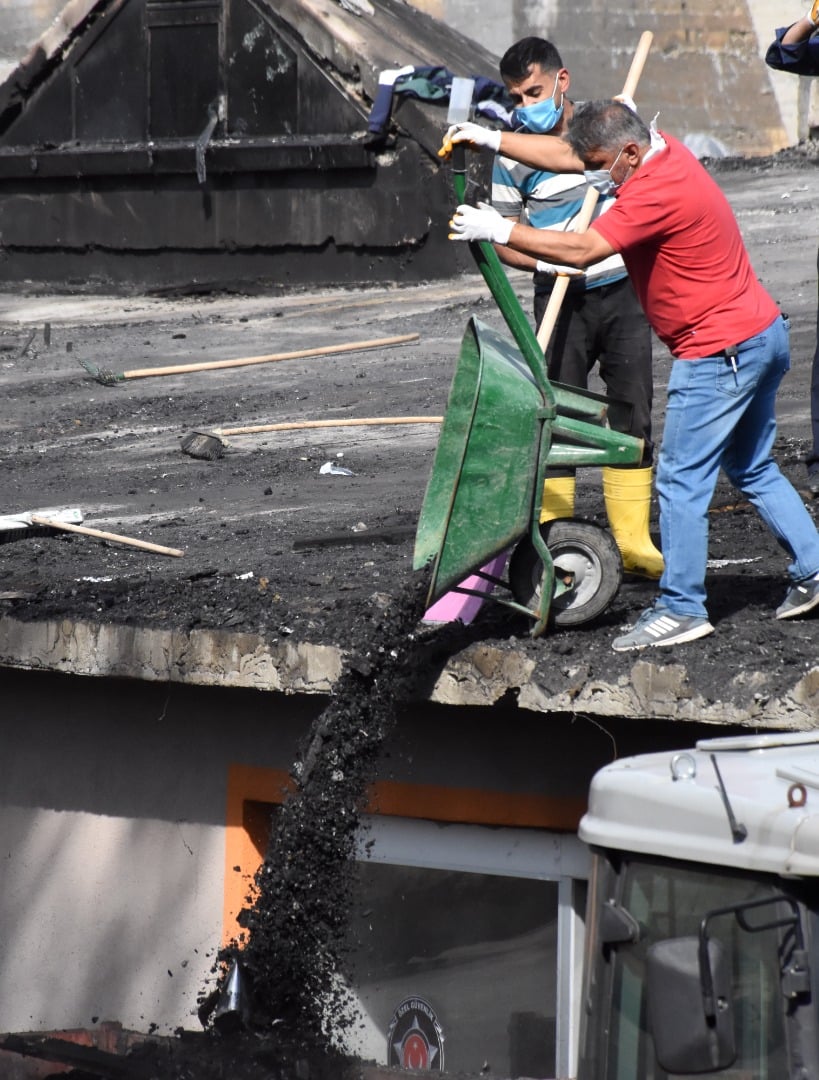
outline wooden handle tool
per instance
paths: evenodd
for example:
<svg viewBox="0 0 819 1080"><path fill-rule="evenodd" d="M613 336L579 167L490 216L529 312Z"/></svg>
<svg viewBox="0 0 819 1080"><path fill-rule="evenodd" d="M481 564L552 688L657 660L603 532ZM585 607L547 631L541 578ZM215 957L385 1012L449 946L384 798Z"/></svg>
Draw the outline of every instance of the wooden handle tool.
<svg viewBox="0 0 819 1080"><path fill-rule="evenodd" d="M443 421L443 416L411 416L397 417L307 420L230 428L213 428L213 433L220 436L231 436L279 431L318 428L415 424L437 424Z"/></svg>
<svg viewBox="0 0 819 1080"><path fill-rule="evenodd" d="M537 334L537 341L541 348L545 352L551 339L571 278L565 275L558 275ZM653 32L645 31L641 36L621 93L625 96L633 98L653 40ZM596 189L588 187L581 209L576 218L576 232L581 233L586 231L591 221L599 196Z"/></svg>
<svg viewBox="0 0 819 1080"><path fill-rule="evenodd" d="M388 347L417 341L421 335L417 333L401 335L308 349L223 360L207 361L159 367L133 369L117 372L99 367L81 358L77 361L91 376L103 385L112 386L125 380L158 376L164 376L255 365L288 360L363 351L381 347Z"/></svg>
<svg viewBox="0 0 819 1080"><path fill-rule="evenodd" d="M139 548L159 554L178 557L184 556L184 551L155 544L145 541L84 526L76 525L42 516L31 514L31 520L33 524L50 527L59 530L66 531Z"/></svg>

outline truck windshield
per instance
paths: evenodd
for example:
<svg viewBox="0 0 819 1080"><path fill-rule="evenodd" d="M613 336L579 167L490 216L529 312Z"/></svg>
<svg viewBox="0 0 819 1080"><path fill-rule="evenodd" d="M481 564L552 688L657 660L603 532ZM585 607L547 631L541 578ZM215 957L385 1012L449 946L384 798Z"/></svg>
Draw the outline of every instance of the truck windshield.
<svg viewBox="0 0 819 1080"><path fill-rule="evenodd" d="M777 909L785 906L772 901L788 890L779 879L738 874L677 863L630 858L619 863L617 871L604 859L598 856L593 877L591 911L600 913L601 905L615 901L639 924L639 941L602 942L599 921L593 918L587 943L588 1009L582 1034L580 1080L661 1080L683 1074L668 1073L658 1064L652 1040L646 998L646 952L654 942L698 935L704 915L727 907L772 898L771 906L764 905L757 927L776 920ZM793 1017L799 1006L783 997L781 973L787 933L778 927L747 931L731 913L709 920L709 935L718 940L728 962L737 1056L727 1068L698 1074L728 1080L776 1080L793 1075ZM809 942L815 916L806 914L802 925Z"/></svg>

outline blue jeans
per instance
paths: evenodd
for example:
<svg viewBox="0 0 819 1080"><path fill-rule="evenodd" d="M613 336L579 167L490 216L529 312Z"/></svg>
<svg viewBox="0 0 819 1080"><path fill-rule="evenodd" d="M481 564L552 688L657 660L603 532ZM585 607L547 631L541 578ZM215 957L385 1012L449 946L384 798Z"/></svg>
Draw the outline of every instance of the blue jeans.
<svg viewBox="0 0 819 1080"><path fill-rule="evenodd" d="M779 316L764 332L739 344L735 370L722 354L694 360L674 360L668 387L668 406L657 471L661 535L665 570L661 578L659 606L680 615L707 617L705 584L708 538L708 509L721 467L732 483L747 497L792 561L788 571L794 582L819 573L819 534L800 496L783 476L771 455L776 431L775 398L780 381L790 366L787 323ZM733 553L739 558L748 553L740 550Z"/></svg>

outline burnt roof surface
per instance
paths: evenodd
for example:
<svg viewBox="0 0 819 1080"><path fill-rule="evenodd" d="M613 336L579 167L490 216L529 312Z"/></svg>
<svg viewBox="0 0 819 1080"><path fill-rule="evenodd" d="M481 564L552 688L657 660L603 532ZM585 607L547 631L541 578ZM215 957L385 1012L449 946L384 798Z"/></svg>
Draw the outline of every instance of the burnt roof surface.
<svg viewBox="0 0 819 1080"><path fill-rule="evenodd" d="M313 428L233 437L220 460L197 460L181 452L181 438L193 430L281 422L443 414L465 324L471 315L502 329L499 311L477 273L446 282L412 287L241 295L99 297L73 292L44 296L23 289L0 297L0 382L4 403L0 449L0 513L79 506L88 526L184 550L180 559L84 536L23 531L0 546L0 658L7 665L323 692L332 688L351 622L362 612L388 605L411 575L413 536L439 430L436 425ZM812 726L819 711L819 617L779 624L771 617L786 588L786 560L750 507L721 479L713 504L708 595L715 634L689 646L636 655L612 653L609 641L650 601L653 584L628 578L610 609L594 624L530 639L528 620L488 604L473 625L424 629L417 694L440 702L490 704L503 699L534 710L672 718L783 727ZM737 214L758 274L792 321L793 369L780 390L777 459L791 479L802 481L809 440L809 383L816 314L816 253L811 194L816 184L816 160L795 153L718 172ZM187 374L131 378L106 387L89 376L77 360L119 372L347 344L417 333L418 342ZM599 471L588 469L579 477L577 513L604 523ZM656 344L655 419L660 433L671 358ZM530 282L516 273L513 285L528 311ZM352 474L321 471L328 463Z"/></svg>
<svg viewBox="0 0 819 1080"><path fill-rule="evenodd" d="M349 0L345 5L338 0L279 0L275 5L261 0L260 7L293 30L308 51L345 81L349 90L360 89L366 101L374 101L381 70L407 66L443 66L457 75L498 79L498 58L476 42L429 15L399 0ZM55 67L76 47L100 19L134 0L70 0L0 86L0 130L9 121ZM416 124L426 114L422 106L408 104L403 110L403 126Z"/></svg>

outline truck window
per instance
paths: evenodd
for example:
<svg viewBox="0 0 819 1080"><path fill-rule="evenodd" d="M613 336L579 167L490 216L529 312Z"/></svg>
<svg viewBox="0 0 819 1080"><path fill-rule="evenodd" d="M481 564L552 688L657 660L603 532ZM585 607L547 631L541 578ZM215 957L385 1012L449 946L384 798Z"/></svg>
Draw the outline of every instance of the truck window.
<svg viewBox="0 0 819 1080"><path fill-rule="evenodd" d="M591 1016L587 1025L587 1038L595 1039L594 1029L608 1032L608 1047L596 1046L597 1071L591 1074L611 1080L667 1080L671 1075L658 1066L648 1027L645 988L645 958L648 947L656 941L697 934L705 913L750 900L762 899L782 892L771 882L678 864L632 860L622 864L617 900L641 924L640 942L613 946L606 950L609 961L600 983L607 986L608 993L597 998L603 1009L606 996L611 1006L610 1026ZM700 1075L717 1076L724 1080L779 1080L788 1074L784 1005L780 981L780 931L772 929L751 933L742 930L732 915L713 920L709 933L720 941L730 960L738 1058L729 1068ZM602 957L603 947L592 945L595 957Z"/></svg>

